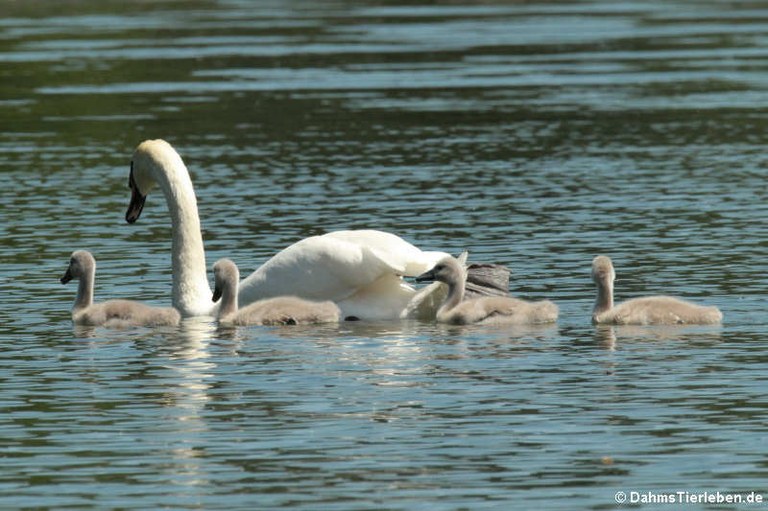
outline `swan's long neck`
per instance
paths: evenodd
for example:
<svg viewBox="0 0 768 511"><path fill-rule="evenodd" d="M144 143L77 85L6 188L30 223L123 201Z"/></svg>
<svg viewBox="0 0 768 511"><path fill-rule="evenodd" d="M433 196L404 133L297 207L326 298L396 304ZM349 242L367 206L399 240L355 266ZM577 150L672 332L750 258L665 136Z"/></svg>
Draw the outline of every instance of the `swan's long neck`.
<svg viewBox="0 0 768 511"><path fill-rule="evenodd" d="M156 178L165 196L171 216L172 226L172 260L173 282L172 299L173 305L185 316L207 315L211 309L211 291L207 280L205 256L195 193L187 169L179 157L178 160L167 162L161 169Z"/></svg>
<svg viewBox="0 0 768 511"><path fill-rule="evenodd" d="M609 279L608 279L597 282L597 296L593 310L593 318L602 313L612 309L614 304L613 299L613 282Z"/></svg>
<svg viewBox="0 0 768 511"><path fill-rule="evenodd" d="M75 311L89 307L93 304L94 298L94 290L95 268L89 268L86 273L80 276L78 282L78 287L77 296L73 308L74 312Z"/></svg>
<svg viewBox="0 0 768 511"><path fill-rule="evenodd" d="M449 312L461 302L464 297L466 276L462 270L458 278L454 279L447 283L448 287L448 294L442 306L438 309L437 316L439 318Z"/></svg>

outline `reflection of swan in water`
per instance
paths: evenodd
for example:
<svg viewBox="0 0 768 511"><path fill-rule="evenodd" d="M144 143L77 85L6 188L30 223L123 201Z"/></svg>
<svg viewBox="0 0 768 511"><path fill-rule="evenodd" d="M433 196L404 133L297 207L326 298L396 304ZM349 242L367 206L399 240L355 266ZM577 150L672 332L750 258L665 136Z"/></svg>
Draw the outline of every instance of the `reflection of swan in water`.
<svg viewBox="0 0 768 511"><path fill-rule="evenodd" d="M595 341L603 347L611 351L615 351L617 344L616 326L611 325L597 325L594 334Z"/></svg>
<svg viewBox="0 0 768 511"><path fill-rule="evenodd" d="M702 342L702 343L717 342L721 341L721 330L719 325L689 325L685 326L671 325L618 325L600 324L595 327L594 340L606 349L613 351L618 347L619 342L668 341Z"/></svg>
<svg viewBox="0 0 768 511"><path fill-rule="evenodd" d="M131 345L140 353L129 367L109 367L103 378L108 384L114 381L114 371L126 370L132 376L125 386L132 395L138 396L137 401L123 403L132 410L140 410L131 424L138 428L134 435L153 444L154 456L163 459L161 476L175 486L187 486L192 494L199 487L200 494L207 493L210 484L206 454L201 448L210 442L209 431L210 419L203 415L211 400L210 393L216 374L216 364L211 358L209 344L216 334L216 325L208 318L186 318L176 327L166 327L147 329L109 330L78 326L74 329L78 337L89 337L88 349L102 349L108 344ZM103 364L96 364L89 373L100 374L105 370ZM217 342L217 350L223 345ZM110 363L119 363L110 358Z"/></svg>
<svg viewBox="0 0 768 511"><path fill-rule="evenodd" d="M183 407L196 411L208 400L207 390L210 386L207 380L213 376L211 372L217 365L209 360L210 356L208 346L216 331L214 324L201 318L188 318L183 320L178 331L175 335L169 336L162 352L167 354L170 363L168 367L175 371L179 377L177 388L184 392L178 392L177 396L182 399L173 400L175 404L184 403Z"/></svg>
<svg viewBox="0 0 768 511"><path fill-rule="evenodd" d="M592 264L592 278L597 287L597 298L594 306L592 318L594 323L622 324L631 325L651 325L718 324L722 319L722 313L715 307L700 306L669 296L654 296L631 299L615 306L613 302L613 283L615 279L615 272L611 259L605 256L596 256Z"/></svg>
<svg viewBox="0 0 768 511"><path fill-rule="evenodd" d="M164 470L173 476L174 484L185 486L209 485L207 469L201 461L205 454L197 447L206 443L205 437L209 427L208 422L201 414L210 401L209 392L216 364L210 360L209 344L215 333L215 324L200 318L188 318L183 320L178 330L168 337L158 354L165 354L168 358L163 364L169 375L162 384L165 396L163 403L169 410L166 421L176 420L172 427L173 433L168 435L166 442L168 454L174 461Z"/></svg>
<svg viewBox="0 0 768 511"><path fill-rule="evenodd" d="M474 333L488 339L487 342L501 345L520 342L531 339L540 341L555 338L559 331L556 321L547 323L523 323L519 324L513 323L479 323L467 325L437 324L436 328L438 332L462 336Z"/></svg>

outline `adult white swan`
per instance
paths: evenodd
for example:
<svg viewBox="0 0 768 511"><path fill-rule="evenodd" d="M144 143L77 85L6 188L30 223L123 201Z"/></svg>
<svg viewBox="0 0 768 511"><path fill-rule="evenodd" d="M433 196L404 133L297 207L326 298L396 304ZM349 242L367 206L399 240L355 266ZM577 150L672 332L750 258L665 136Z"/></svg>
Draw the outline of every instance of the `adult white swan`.
<svg viewBox="0 0 768 511"><path fill-rule="evenodd" d="M430 269L447 253L423 251L393 234L373 230L334 231L325 235L306 238L282 250L240 283L238 297L242 305L273 296L292 295L314 300L331 300L338 304L345 318L352 316L363 319L382 319L399 318L415 312L414 302L430 305L441 300L426 300L424 292L420 293L402 280L402 276L416 276ZM141 143L133 154L129 182L132 194L126 217L128 223L135 223L141 214L147 195L156 184L165 196L171 216L172 228L172 304L185 316L213 315L211 293L206 272L205 256L196 199L189 173L181 158L171 145L162 140L148 140Z"/></svg>

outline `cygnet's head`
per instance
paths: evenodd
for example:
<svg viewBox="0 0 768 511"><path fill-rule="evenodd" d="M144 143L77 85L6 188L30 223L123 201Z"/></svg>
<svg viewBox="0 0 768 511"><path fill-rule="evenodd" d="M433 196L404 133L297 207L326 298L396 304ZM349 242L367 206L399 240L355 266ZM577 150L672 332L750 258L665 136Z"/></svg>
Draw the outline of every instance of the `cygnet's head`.
<svg viewBox="0 0 768 511"><path fill-rule="evenodd" d="M464 271L462 266L457 259L451 257L447 257L442 259L430 270L416 277L416 282L426 282L437 281L449 284L461 282L464 280Z"/></svg>
<svg viewBox="0 0 768 511"><path fill-rule="evenodd" d="M615 271L611 260L609 257L600 255L594 258L592 264L592 278L596 285L603 287L612 286L613 282L615 279Z"/></svg>
<svg viewBox="0 0 768 511"><path fill-rule="evenodd" d="M60 280L63 285L74 279L79 279L85 276L91 275L95 272L96 264L95 260L89 252L84 250L80 250L72 253L68 267L65 273Z"/></svg>
<svg viewBox="0 0 768 511"><path fill-rule="evenodd" d="M235 263L230 259L224 258L219 260L213 265L214 281L214 292L212 298L213 302L217 302L225 292L234 293L236 287L239 280L239 270Z"/></svg>
<svg viewBox="0 0 768 511"><path fill-rule="evenodd" d="M181 158L172 146L162 139L143 141L135 150L131 162L131 168L129 178L129 187L131 191L131 199L126 214L126 222L131 223L136 222L140 216L147 196L157 183L156 176L160 168L174 166L183 165Z"/></svg>

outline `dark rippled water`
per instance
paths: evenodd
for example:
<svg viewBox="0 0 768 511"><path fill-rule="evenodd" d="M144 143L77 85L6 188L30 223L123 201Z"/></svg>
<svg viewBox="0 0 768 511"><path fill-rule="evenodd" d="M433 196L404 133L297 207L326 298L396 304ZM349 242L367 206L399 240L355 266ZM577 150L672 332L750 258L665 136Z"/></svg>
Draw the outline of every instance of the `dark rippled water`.
<svg viewBox="0 0 768 511"><path fill-rule="evenodd" d="M63 509L612 509L616 492L765 492L768 354L765 134L768 122L768 9L760 3L678 2L480 3L399 6L375 2L64 2L6 2L0 9L0 192L2 264L0 386L0 508ZM472 259L510 265L515 295L555 300L562 310L558 326L543 329L447 328L416 322L363 323L317 328L219 330L206 322L188 321L178 330L73 329L68 313L75 291L58 283L72 249L89 248L99 260L98 296L134 297L160 304L170 303L170 236L167 210L159 194L151 196L139 224L125 225L128 162L138 141L167 138L184 156L197 190L209 262L228 255L247 271L301 237L337 229L376 228L394 232L425 249L470 250ZM589 276L590 260L600 252L614 257L618 299L649 293L672 293L721 307L726 323L717 328L594 328L588 320L594 292Z"/></svg>

